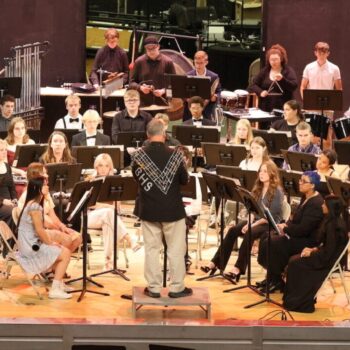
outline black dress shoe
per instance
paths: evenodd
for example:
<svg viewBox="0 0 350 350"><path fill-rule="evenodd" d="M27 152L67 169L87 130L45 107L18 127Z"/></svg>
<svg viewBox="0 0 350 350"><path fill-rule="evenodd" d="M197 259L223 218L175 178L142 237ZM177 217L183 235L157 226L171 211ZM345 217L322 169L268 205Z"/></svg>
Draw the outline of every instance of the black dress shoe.
<svg viewBox="0 0 350 350"><path fill-rule="evenodd" d="M224 273L224 277L231 281L235 284L240 280L241 273L238 273L238 274L231 272L227 272L229 273Z"/></svg>
<svg viewBox="0 0 350 350"><path fill-rule="evenodd" d="M277 281L279 282L273 281L269 283L268 290L270 294L275 292L278 291L282 293L283 293L285 285L286 284L282 281ZM263 287L259 288L261 292L265 293L266 291L266 285Z"/></svg>
<svg viewBox="0 0 350 350"><path fill-rule="evenodd" d="M208 266L202 266L200 267L201 271L202 271L206 273L209 273L210 276L214 274L216 272L217 268L218 267L211 268Z"/></svg>
<svg viewBox="0 0 350 350"><path fill-rule="evenodd" d="M255 286L258 288L264 287L266 286L267 280L265 279L261 281L255 283Z"/></svg>
<svg viewBox="0 0 350 350"><path fill-rule="evenodd" d="M161 294L160 296L160 293L150 291L147 287L144 290L144 294L152 298L160 298Z"/></svg>
<svg viewBox="0 0 350 350"><path fill-rule="evenodd" d="M193 294L193 292L191 288L189 288L185 287L183 291L179 292L169 292L168 295L170 298L177 298L189 296Z"/></svg>

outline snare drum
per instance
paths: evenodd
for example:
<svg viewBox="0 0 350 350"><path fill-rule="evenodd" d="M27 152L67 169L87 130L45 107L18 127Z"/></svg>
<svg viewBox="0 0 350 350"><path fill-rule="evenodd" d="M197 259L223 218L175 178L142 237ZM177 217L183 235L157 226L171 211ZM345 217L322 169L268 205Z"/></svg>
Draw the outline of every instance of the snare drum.
<svg viewBox="0 0 350 350"><path fill-rule="evenodd" d="M236 108L237 102L238 97L237 94L231 91L223 90L220 94L220 105L224 108L222 109L227 110Z"/></svg>
<svg viewBox="0 0 350 350"><path fill-rule="evenodd" d="M237 103L236 108L242 109L246 108L248 100L249 94L249 92L245 90L236 90L233 92L237 94Z"/></svg>
<svg viewBox="0 0 350 350"><path fill-rule="evenodd" d="M339 119L338 119L332 123L333 128L337 139L341 139L346 138L350 136L350 117L344 117Z"/></svg>
<svg viewBox="0 0 350 350"><path fill-rule="evenodd" d="M328 130L331 122L329 118L319 114L315 113L306 113L304 114L305 118L305 121L311 126L312 132L314 136L324 138L322 139L327 139L328 134Z"/></svg>

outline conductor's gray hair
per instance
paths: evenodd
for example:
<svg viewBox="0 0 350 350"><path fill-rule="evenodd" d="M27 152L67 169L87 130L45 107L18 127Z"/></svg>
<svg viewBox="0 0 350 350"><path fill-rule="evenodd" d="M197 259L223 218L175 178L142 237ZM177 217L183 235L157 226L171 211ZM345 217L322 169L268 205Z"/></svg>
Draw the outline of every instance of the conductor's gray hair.
<svg viewBox="0 0 350 350"><path fill-rule="evenodd" d="M156 136L165 135L165 126L163 121L159 119L153 119L148 123L147 128L147 136L149 137Z"/></svg>

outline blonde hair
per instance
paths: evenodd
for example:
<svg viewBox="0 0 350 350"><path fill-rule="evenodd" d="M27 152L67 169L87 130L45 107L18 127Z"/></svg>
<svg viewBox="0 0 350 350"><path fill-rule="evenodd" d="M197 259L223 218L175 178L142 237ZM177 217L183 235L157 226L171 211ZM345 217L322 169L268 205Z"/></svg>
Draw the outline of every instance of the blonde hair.
<svg viewBox="0 0 350 350"><path fill-rule="evenodd" d="M101 118L99 114L96 110L92 109L89 109L83 114L82 119L83 123L85 124L88 120L97 119L99 123L101 122Z"/></svg>
<svg viewBox="0 0 350 350"><path fill-rule="evenodd" d="M65 100L65 105L67 106L69 102L73 102L75 101L79 102L79 105L81 105L81 101L80 97L74 94L71 94L67 96Z"/></svg>
<svg viewBox="0 0 350 350"><path fill-rule="evenodd" d="M131 90L127 90L124 95L124 101L127 98L138 98L136 99L140 100L140 95L138 91L134 89L129 89Z"/></svg>
<svg viewBox="0 0 350 350"><path fill-rule="evenodd" d="M303 121L301 122L298 124L297 123L296 130L296 131L301 130L307 130L311 133L312 133L312 129L310 125L311 124L309 124L306 122Z"/></svg>
<svg viewBox="0 0 350 350"><path fill-rule="evenodd" d="M237 130L239 126L243 126L247 128L248 132L247 134L247 138L244 142L244 144L250 145L250 144L253 139L253 134L251 125L248 119L241 119L237 122L236 126L236 130L234 138L232 142L233 144L237 144L237 145L241 144L241 140L238 138L237 134Z"/></svg>
<svg viewBox="0 0 350 350"><path fill-rule="evenodd" d="M12 119L8 127L8 134L5 140L6 140L9 145L14 145L15 143L14 130L15 126L17 123L21 123L24 125L26 134L24 135L22 140L23 144L24 144L28 143L29 139L30 139L28 134L27 133L27 128L26 123L24 119L20 117L16 117Z"/></svg>
<svg viewBox="0 0 350 350"><path fill-rule="evenodd" d="M110 155L106 153L102 153L98 155L97 155L94 162L94 166L95 172L94 177L98 176L97 171L97 167L100 162L105 161L107 162L110 168L109 176L114 174L114 166L113 161Z"/></svg>
<svg viewBox="0 0 350 350"><path fill-rule="evenodd" d="M158 119L162 120L165 124L167 127L169 124L169 120L170 120L168 115L164 113L157 113L154 117L154 119Z"/></svg>

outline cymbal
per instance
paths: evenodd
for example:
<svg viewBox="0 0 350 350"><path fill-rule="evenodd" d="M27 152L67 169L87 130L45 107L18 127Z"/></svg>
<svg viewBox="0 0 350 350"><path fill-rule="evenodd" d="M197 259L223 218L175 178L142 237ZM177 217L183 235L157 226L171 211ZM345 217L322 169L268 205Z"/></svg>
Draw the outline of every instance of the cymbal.
<svg viewBox="0 0 350 350"><path fill-rule="evenodd" d="M159 111L166 110L170 108L168 105L158 105L152 104L152 105L139 108L141 109L139 110L148 111Z"/></svg>
<svg viewBox="0 0 350 350"><path fill-rule="evenodd" d="M114 116L119 112L117 111L108 111L103 113L103 117L108 118L114 118Z"/></svg>

